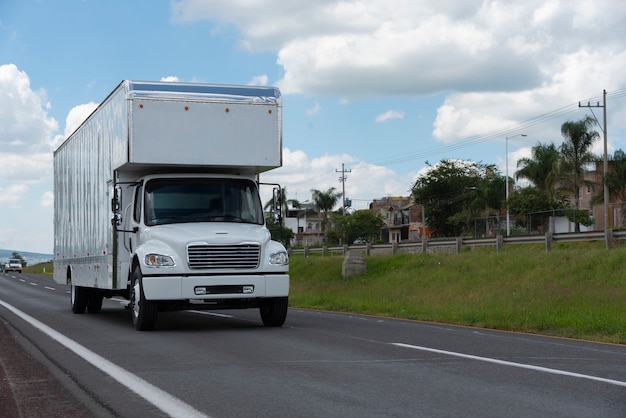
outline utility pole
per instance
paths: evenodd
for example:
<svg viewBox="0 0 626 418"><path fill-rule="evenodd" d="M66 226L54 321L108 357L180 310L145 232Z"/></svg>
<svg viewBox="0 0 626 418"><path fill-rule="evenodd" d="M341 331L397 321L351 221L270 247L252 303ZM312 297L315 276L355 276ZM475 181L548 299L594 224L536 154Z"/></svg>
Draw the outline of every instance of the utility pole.
<svg viewBox="0 0 626 418"><path fill-rule="evenodd" d="M346 170L343 163L342 162L342 166L341 170L334 170L339 173L340 171L341 175L338 180L342 182L342 216L345 216L345 207L346 203L345 196L345 181L347 178L345 174L351 172L351 170L350 169Z"/></svg>
<svg viewBox="0 0 626 418"><path fill-rule="evenodd" d="M598 103L594 105L589 102L585 105L582 105L579 101L579 108L583 107L592 108L603 108L603 115L604 153L603 181L604 197L604 228L605 230L609 228L608 222L609 202L609 191L607 179L608 171L608 163L607 140L607 126L606 89L603 89L603 106ZM596 117L596 122L598 122ZM594 116L595 119L595 113Z"/></svg>
<svg viewBox="0 0 626 418"><path fill-rule="evenodd" d="M506 137L506 149L505 153L506 169L506 187L505 191L506 207L506 236L508 237L510 234L510 222L509 199L509 185L508 162L508 140L518 136L524 137L528 136L525 134L518 134L510 137ZM499 217L498 220L499 223Z"/></svg>

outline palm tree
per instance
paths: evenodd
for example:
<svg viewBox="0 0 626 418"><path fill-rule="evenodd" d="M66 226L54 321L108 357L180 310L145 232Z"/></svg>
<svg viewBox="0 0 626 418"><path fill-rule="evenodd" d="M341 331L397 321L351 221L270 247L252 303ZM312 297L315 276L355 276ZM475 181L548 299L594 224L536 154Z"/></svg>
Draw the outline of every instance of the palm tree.
<svg viewBox="0 0 626 418"><path fill-rule="evenodd" d="M310 189L313 194L313 200L314 204L318 210L322 213L323 217L322 222L322 233L325 234L326 225L328 220L327 216L328 212L332 210L335 206L342 195L342 193L336 191L335 187L331 187L325 192L315 189Z"/></svg>
<svg viewBox="0 0 626 418"><path fill-rule="evenodd" d="M588 116L576 122L569 121L562 124L561 128L561 132L565 140L561 146L560 151L562 159L560 168L561 176L561 188L566 191L576 199L575 208L580 209L579 191L582 186L591 183L584 179L585 167L589 164L594 162L598 159L590 150L593 142L599 138L599 133L590 129L595 122L593 118ZM576 232L580 232L580 223L576 221L575 226Z"/></svg>
<svg viewBox="0 0 626 418"><path fill-rule="evenodd" d="M555 187L558 181L558 166L560 158L559 152L554 144L543 144L539 143L531 149L531 157L521 158L517 163L518 170L516 173L516 179L525 179L531 182L537 189L540 193L550 200L554 200Z"/></svg>

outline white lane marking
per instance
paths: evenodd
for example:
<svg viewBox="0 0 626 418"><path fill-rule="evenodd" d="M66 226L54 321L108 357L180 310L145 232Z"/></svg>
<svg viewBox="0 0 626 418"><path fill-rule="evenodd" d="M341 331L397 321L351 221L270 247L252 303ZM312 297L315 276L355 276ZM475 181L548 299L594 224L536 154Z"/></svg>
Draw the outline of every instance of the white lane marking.
<svg viewBox="0 0 626 418"><path fill-rule="evenodd" d="M52 287L45 286L44 288L48 290L55 291L56 289Z"/></svg>
<svg viewBox="0 0 626 418"><path fill-rule="evenodd" d="M582 374L564 371L556 369L542 367L521 363L512 362L490 358L471 355L443 350L436 349L420 346L411 345L402 343L390 343L395 346L430 352L468 359L508 366L526 369L553 374L586 379L610 384L618 386L626 387L626 382Z"/></svg>
<svg viewBox="0 0 626 418"><path fill-rule="evenodd" d="M199 411L175 397L91 351L60 333L20 310L5 302L0 299L0 305L4 307L35 327L53 339L120 383L165 413L173 417L207 417L207 415Z"/></svg>
<svg viewBox="0 0 626 418"><path fill-rule="evenodd" d="M206 311L191 310L187 311L190 312L198 314L214 316L218 317L229 318L233 318L233 316L231 315L223 314L212 312Z"/></svg>
<svg viewBox="0 0 626 418"><path fill-rule="evenodd" d="M38 286L38 284L33 282L28 283L33 286Z"/></svg>

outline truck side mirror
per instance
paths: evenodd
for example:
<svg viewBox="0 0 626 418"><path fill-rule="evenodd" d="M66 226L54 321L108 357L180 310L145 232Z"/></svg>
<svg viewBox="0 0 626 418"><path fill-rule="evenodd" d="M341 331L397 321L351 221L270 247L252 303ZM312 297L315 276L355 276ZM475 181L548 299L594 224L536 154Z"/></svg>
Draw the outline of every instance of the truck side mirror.
<svg viewBox="0 0 626 418"><path fill-rule="evenodd" d="M282 225L282 192L280 188L277 187L273 189L273 208L274 222L278 225Z"/></svg>
<svg viewBox="0 0 626 418"><path fill-rule="evenodd" d="M113 197L111 200L111 210L113 215L111 220L112 224L119 226L122 222L121 203L121 191L119 187L114 187Z"/></svg>

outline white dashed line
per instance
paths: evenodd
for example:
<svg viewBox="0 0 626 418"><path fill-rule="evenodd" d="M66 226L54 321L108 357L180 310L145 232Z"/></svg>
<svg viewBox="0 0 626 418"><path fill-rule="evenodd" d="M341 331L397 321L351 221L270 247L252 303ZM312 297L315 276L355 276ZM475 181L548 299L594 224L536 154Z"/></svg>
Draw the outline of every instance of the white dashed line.
<svg viewBox="0 0 626 418"><path fill-rule="evenodd" d="M593 376L537 366L521 363L512 362L490 358L471 355L419 346L412 345L401 343L391 343L392 345L405 348L436 353L473 360L491 363L501 365L526 369L547 373L566 376L586 379L610 384L618 386L626 387L626 382Z"/></svg>

